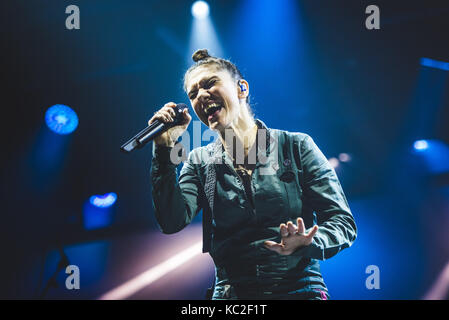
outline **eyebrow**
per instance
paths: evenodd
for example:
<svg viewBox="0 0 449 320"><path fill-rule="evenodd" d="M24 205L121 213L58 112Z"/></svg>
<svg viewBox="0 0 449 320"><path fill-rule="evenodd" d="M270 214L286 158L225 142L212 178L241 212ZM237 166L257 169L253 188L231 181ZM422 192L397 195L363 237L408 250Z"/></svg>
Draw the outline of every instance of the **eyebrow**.
<svg viewBox="0 0 449 320"><path fill-rule="evenodd" d="M204 78L199 81L199 84L202 84L211 80L215 78L218 79L218 76L214 75L208 78ZM196 89L197 85L195 84L188 93L188 95L189 97L191 93Z"/></svg>

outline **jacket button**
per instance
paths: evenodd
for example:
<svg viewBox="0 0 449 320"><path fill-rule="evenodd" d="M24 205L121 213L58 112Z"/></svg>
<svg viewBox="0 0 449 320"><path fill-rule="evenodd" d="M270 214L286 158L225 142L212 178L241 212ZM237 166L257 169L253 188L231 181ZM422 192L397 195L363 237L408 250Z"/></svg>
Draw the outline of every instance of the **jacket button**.
<svg viewBox="0 0 449 320"><path fill-rule="evenodd" d="M291 160L289 159L284 159L283 164L285 165L283 166L290 167L291 165Z"/></svg>

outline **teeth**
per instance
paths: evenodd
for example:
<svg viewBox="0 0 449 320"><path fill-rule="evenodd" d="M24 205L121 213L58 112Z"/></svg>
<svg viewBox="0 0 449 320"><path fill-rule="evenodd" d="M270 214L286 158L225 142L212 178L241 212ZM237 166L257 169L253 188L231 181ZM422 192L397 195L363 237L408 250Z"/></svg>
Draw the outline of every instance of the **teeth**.
<svg viewBox="0 0 449 320"><path fill-rule="evenodd" d="M211 104L207 106L206 106L204 111L207 113L209 109L213 108L214 107L220 107L220 105L216 103L213 103Z"/></svg>

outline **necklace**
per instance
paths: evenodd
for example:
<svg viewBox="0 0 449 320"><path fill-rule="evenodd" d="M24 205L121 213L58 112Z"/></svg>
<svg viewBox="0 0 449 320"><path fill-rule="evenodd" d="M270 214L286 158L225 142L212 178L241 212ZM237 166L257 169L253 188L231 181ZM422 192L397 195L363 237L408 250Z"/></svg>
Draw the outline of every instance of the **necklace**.
<svg viewBox="0 0 449 320"><path fill-rule="evenodd" d="M233 158L234 167L236 171L240 171L242 174L246 175L251 176L252 173L255 166L255 162L254 164L249 164L245 161L244 162L243 164L236 164L234 159ZM255 147L257 152L257 142L258 144L257 137L258 127L256 124L253 129L252 133L254 137L254 141L252 144L248 144L248 146L244 147L245 153L245 160L246 160L247 160L248 151L251 147Z"/></svg>

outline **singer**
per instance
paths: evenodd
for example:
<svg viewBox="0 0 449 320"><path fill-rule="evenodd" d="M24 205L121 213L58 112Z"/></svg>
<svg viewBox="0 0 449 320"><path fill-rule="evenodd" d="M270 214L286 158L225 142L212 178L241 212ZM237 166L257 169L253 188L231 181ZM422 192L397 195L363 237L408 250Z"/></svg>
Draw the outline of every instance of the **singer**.
<svg viewBox="0 0 449 320"><path fill-rule="evenodd" d="M215 264L216 276L214 287L210 297L214 299L329 299L329 293L321 274L319 260L329 259L342 250L352 245L357 233L356 225L335 171L309 135L268 128L261 120L255 119L249 104L249 85L235 65L228 60L210 56L206 49L193 53L194 63L184 75L184 88L198 118L211 129L218 133L218 138L208 145L191 151L177 178L176 166L171 160L170 155L178 138L187 128L192 119L187 109L183 111L181 124L171 128L154 139L151 175L153 200L156 218L162 231L168 234L178 232L188 225L199 211L203 210L203 252L209 252ZM175 103L168 103L149 120L149 124L157 120L167 123L173 121Z"/></svg>

